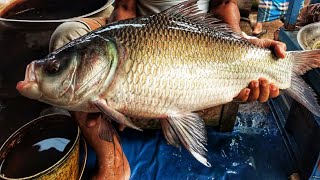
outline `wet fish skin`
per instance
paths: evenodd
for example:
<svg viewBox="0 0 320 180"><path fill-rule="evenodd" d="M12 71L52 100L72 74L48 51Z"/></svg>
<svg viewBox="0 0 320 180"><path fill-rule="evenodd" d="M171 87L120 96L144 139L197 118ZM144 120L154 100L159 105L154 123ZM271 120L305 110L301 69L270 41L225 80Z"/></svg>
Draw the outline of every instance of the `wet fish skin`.
<svg viewBox="0 0 320 180"><path fill-rule="evenodd" d="M152 17L131 20L112 25L95 33L105 37L114 37L124 46L126 54L126 61L119 65L116 83L109 87L105 97L112 107L120 111L124 111L133 117L157 118L175 109L182 111L192 111L199 110L229 102L252 80L261 77L265 77L283 89L288 88L290 84L292 68L292 63L289 56L284 60L279 60L268 50L253 45L245 40L226 36L222 33L210 32L204 27L188 22L182 22L163 15L150 16Z"/></svg>

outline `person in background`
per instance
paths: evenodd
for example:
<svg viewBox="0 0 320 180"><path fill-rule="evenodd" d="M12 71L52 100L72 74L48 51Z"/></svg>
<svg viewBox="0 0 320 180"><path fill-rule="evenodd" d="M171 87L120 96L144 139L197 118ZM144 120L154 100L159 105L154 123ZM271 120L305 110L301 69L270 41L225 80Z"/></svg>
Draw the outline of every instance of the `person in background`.
<svg viewBox="0 0 320 180"><path fill-rule="evenodd" d="M258 38L267 33L267 29L263 29L263 22L268 22L283 18L287 11L289 3L290 0L259 0L258 8L257 21L253 28L252 35Z"/></svg>
<svg viewBox="0 0 320 180"><path fill-rule="evenodd" d="M148 15L160 12L172 6L184 1L185 0L115 0L114 9L110 17L104 17L85 19L81 19L76 21L64 23L58 27L51 37L50 46L50 50L52 51L77 38L91 31L108 23L144 15ZM111 143L104 141L99 138L97 127L99 127L99 123L98 119L102 117L98 114L94 116L90 114L81 112L75 112L74 116L88 142L93 148L97 155L98 161L98 171L93 178L104 179L110 175L110 167L107 167L107 163L105 163L107 155L110 154L110 147ZM198 3L199 8L204 12L208 12L230 25L234 32L242 33L240 27L240 15L236 0L199 0ZM238 101L255 101L266 102L269 98L273 98L279 96L279 88L273 84L269 84L268 80L264 78L260 78L259 80L254 80L249 84L248 88L243 89L235 99ZM281 58L285 57L286 48L285 44L277 41L265 39L250 38L244 34L251 43L258 44L264 47L272 49L277 56ZM127 172L130 172L130 167L125 166L124 170L125 174L124 179L128 178ZM122 162L127 163L127 159L123 159Z"/></svg>

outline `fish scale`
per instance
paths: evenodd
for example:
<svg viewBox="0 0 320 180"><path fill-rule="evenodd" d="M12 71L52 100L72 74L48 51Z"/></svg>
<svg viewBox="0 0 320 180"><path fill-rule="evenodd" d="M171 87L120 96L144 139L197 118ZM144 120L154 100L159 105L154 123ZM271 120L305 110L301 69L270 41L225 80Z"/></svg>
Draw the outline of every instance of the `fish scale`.
<svg viewBox="0 0 320 180"><path fill-rule="evenodd" d="M109 101L115 109L121 111L121 107L125 104L130 116L150 118L150 112L145 112L143 107L147 105L156 105L151 117L155 118L167 113L173 109L177 111L192 111L199 110L231 101L252 79L257 79L260 77L266 77L273 83L277 84L281 88L287 88L290 84L290 80L291 68L290 61L274 61L275 57L268 51L259 47L252 45L245 41L230 37L226 38L217 33L210 33L207 27L203 27L186 20L169 18L161 14L157 14L141 20L139 18L128 22L124 22L125 27L101 32L107 36L111 36L125 46L127 58L117 71L122 71L121 76L116 78L118 82L109 87L109 94L116 95L120 101ZM131 26L128 24L138 24L142 26ZM145 103L138 100L141 98L145 99ZM161 86L161 91L154 91ZM149 91L143 91L140 89L149 89ZM124 99L130 99L130 101L121 101ZM271 61L272 63L273 68L270 68ZM125 98L130 94L131 98ZM270 59L270 61L265 61L265 59ZM187 25L188 31L185 30Z"/></svg>

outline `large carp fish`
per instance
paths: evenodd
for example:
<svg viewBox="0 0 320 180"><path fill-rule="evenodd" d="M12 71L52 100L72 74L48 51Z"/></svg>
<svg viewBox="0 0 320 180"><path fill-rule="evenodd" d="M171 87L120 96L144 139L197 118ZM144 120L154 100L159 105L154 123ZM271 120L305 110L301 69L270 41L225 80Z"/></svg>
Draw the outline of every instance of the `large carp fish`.
<svg viewBox="0 0 320 180"><path fill-rule="evenodd" d="M53 52L43 59L31 62L26 69L25 80L17 84L18 91L24 96L72 111L95 112L102 112L116 121L131 128L140 129L132 123L128 117L160 119L164 134L168 142L173 145L183 144L195 158L206 166L211 166L206 157L206 130L203 120L194 112L200 110L231 102L236 95L252 81L262 77L266 78L318 116L320 115L320 110L315 94L299 76L309 70L320 66L320 50L293 52L287 52L286 59L279 59L270 50L251 44L239 34L235 33L225 24L206 13L200 13L195 0L181 3L158 14L115 22L75 40ZM107 130L104 125L100 125L100 136L106 138Z"/></svg>

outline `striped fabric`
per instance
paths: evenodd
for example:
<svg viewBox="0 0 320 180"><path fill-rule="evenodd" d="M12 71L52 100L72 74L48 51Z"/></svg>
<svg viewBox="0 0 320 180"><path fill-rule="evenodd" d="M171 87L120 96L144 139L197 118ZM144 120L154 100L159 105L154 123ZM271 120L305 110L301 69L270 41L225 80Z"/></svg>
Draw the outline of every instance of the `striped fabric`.
<svg viewBox="0 0 320 180"><path fill-rule="evenodd" d="M185 1L186 0L137 0L137 11L138 15L150 15L156 13L158 13L171 7L173 7L172 6ZM199 8L202 12L207 12L209 9L209 1L211 0L199 0L197 3L197 4Z"/></svg>
<svg viewBox="0 0 320 180"><path fill-rule="evenodd" d="M260 22L266 22L275 20L281 18L287 11L289 3L290 0L260 0L258 7L258 12L257 21Z"/></svg>

